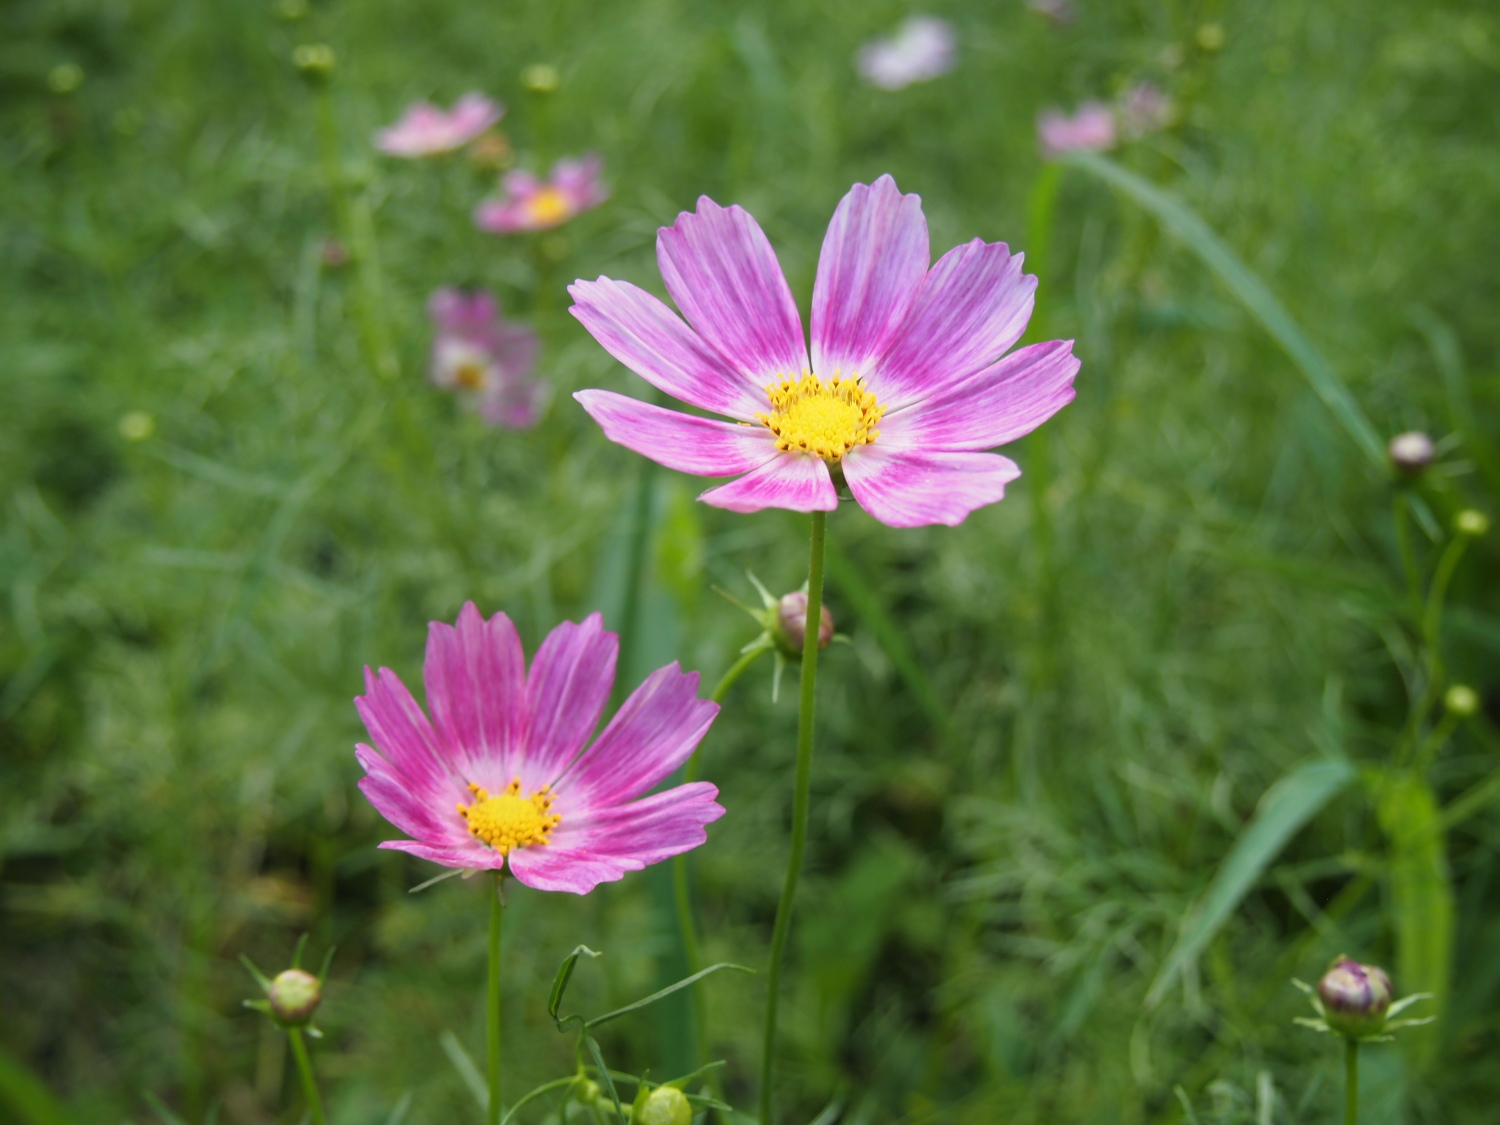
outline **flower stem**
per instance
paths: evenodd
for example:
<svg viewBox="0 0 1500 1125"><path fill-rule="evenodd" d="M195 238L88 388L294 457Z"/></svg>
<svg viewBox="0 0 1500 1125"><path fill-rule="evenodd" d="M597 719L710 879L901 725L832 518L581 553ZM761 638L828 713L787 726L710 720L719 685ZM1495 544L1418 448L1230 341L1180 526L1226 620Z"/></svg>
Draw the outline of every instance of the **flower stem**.
<svg viewBox="0 0 1500 1125"><path fill-rule="evenodd" d="M785 880L776 915L769 962L759 1110L760 1125L772 1125L776 1033L781 967L790 929L791 917L806 844L813 744L818 641L823 591L826 512L812 512L810 557L805 629L802 659L791 849Z"/></svg>
<svg viewBox="0 0 1500 1125"><path fill-rule="evenodd" d="M1351 1038L1345 1041L1346 1046L1345 1055L1346 1085L1345 1125L1357 1125L1358 1119L1358 1059L1359 1041Z"/></svg>
<svg viewBox="0 0 1500 1125"><path fill-rule="evenodd" d="M296 1063L312 1123L316 1125L326 1125L326 1120L320 1096L315 1081L309 1056L301 1029L293 1027L286 1030Z"/></svg>
<svg viewBox="0 0 1500 1125"><path fill-rule="evenodd" d="M490 908L490 925L488 945L487 1048L488 1099L486 1118L488 1125L498 1125L501 1117L501 974L501 941L504 905L501 896L501 874L497 873Z"/></svg>

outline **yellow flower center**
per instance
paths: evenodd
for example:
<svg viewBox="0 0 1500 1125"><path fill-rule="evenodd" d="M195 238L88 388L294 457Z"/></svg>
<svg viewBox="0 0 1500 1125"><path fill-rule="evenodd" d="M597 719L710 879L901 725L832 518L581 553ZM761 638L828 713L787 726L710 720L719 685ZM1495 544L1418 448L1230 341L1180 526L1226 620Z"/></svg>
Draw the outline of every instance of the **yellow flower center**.
<svg viewBox="0 0 1500 1125"><path fill-rule="evenodd" d="M556 188L544 187L528 200L528 208L532 221L539 225L554 225L569 217L571 210L571 205L567 197Z"/></svg>
<svg viewBox="0 0 1500 1125"><path fill-rule="evenodd" d="M454 370L454 382L459 388L475 391L484 389L487 379L487 369L483 364L475 362L466 362L458 365Z"/></svg>
<svg viewBox="0 0 1500 1125"><path fill-rule="evenodd" d="M766 387L772 410L755 416L775 434L777 450L812 453L830 462L837 462L855 446L873 442L880 435L877 426L886 410L873 393L865 389L858 375L845 379L838 371L827 381L805 370L799 378L785 377Z"/></svg>
<svg viewBox="0 0 1500 1125"><path fill-rule="evenodd" d="M560 821L560 816L548 812L553 801L549 786L544 786L528 797L522 798L520 780L516 777L502 793L491 796L487 790L471 782L468 787L476 799L473 805L457 805L458 813L467 821L470 833L505 856L513 848L549 843L548 836Z"/></svg>

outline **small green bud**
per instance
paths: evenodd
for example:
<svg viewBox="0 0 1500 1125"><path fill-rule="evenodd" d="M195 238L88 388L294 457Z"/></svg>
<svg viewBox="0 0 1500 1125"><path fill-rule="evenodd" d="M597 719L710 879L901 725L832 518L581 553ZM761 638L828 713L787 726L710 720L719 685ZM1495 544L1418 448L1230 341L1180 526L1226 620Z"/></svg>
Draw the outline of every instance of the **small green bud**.
<svg viewBox="0 0 1500 1125"><path fill-rule="evenodd" d="M1388 455L1394 468L1403 476L1417 477L1432 463L1436 452L1434 443L1426 433L1410 431L1394 436L1388 444Z"/></svg>
<svg viewBox="0 0 1500 1125"><path fill-rule="evenodd" d="M1207 52L1215 52L1221 50L1225 45L1227 39L1223 25L1216 23L1205 23L1198 28L1195 35L1197 46Z"/></svg>
<svg viewBox="0 0 1500 1125"><path fill-rule="evenodd" d="M1467 685L1454 684L1445 692L1444 703L1447 710L1458 719L1470 718L1478 712L1480 701L1477 692Z"/></svg>
<svg viewBox="0 0 1500 1125"><path fill-rule="evenodd" d="M309 15L310 7L307 0L278 0L274 8L274 13L278 19L289 22L297 21L305 18Z"/></svg>
<svg viewBox="0 0 1500 1125"><path fill-rule="evenodd" d="M49 71L47 79L49 88L59 94L68 94L77 90L84 80L85 75L81 67L72 62L59 64Z"/></svg>
<svg viewBox="0 0 1500 1125"><path fill-rule="evenodd" d="M131 411L121 417L118 423L118 430L122 437L131 442L139 442L144 441L151 437L155 431L156 425L155 420L151 414L141 411Z"/></svg>
<svg viewBox="0 0 1500 1125"><path fill-rule="evenodd" d="M691 1103L682 1091L672 1086L660 1086L649 1094L634 1121L634 1125L691 1125L693 1114Z"/></svg>
<svg viewBox="0 0 1500 1125"><path fill-rule="evenodd" d="M336 65L336 56L330 47L325 44L303 44L295 48L292 55L292 63L305 77L312 81L324 81L331 75Z"/></svg>
<svg viewBox="0 0 1500 1125"><path fill-rule="evenodd" d="M1486 534L1489 529L1490 521L1485 514L1475 509L1465 509L1456 516L1454 526L1457 533L1477 538Z"/></svg>
<svg viewBox="0 0 1500 1125"><path fill-rule="evenodd" d="M783 596L778 602L774 616L771 620L771 634L778 647L788 658L797 659L801 657L806 634L807 610L808 597L802 591L794 591ZM820 608L820 618L817 642L819 650L826 649L831 642L835 631L834 620L825 602Z"/></svg>
<svg viewBox="0 0 1500 1125"><path fill-rule="evenodd" d="M288 1026L303 1026L310 1020L321 999L321 985L317 977L301 969L287 969L280 973L272 980L268 995L270 1006L278 1022Z"/></svg>
<svg viewBox="0 0 1500 1125"><path fill-rule="evenodd" d="M1361 964L1341 955L1319 981L1317 991L1328 1027L1334 1032L1347 1038L1358 1039L1378 1034L1383 1030L1393 997L1393 990L1389 976L1379 967Z"/></svg>
<svg viewBox="0 0 1500 1125"><path fill-rule="evenodd" d="M600 1084L591 1079L581 1078L573 1088L573 1100L587 1107L603 1107L606 1103Z"/></svg>
<svg viewBox="0 0 1500 1125"><path fill-rule="evenodd" d="M521 74L522 84L529 90L536 93L552 93L560 86L560 76L558 71L552 64L531 64L524 68Z"/></svg>

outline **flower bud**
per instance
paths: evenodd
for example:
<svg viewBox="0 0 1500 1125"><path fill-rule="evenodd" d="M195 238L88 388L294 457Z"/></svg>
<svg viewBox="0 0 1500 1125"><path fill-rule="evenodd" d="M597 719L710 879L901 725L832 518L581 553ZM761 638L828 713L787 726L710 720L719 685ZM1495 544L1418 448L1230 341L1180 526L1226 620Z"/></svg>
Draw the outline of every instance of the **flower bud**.
<svg viewBox="0 0 1500 1125"><path fill-rule="evenodd" d="M572 1089L572 1099L584 1107L605 1107L607 1101L599 1084L591 1079L580 1077Z"/></svg>
<svg viewBox="0 0 1500 1125"><path fill-rule="evenodd" d="M1427 434L1417 431L1409 431L1397 435L1390 440L1387 449L1388 455L1394 468L1403 476L1414 477L1420 475L1433 461L1435 454L1435 446L1432 440Z"/></svg>
<svg viewBox="0 0 1500 1125"><path fill-rule="evenodd" d="M1379 1033L1385 1026L1386 1014L1391 1005L1393 993L1390 977L1379 967L1361 964L1341 955L1318 982L1317 992L1322 1004L1326 1021L1331 1030L1348 1038L1361 1038Z"/></svg>
<svg viewBox="0 0 1500 1125"><path fill-rule="evenodd" d="M1470 718L1478 712L1480 702L1477 692L1467 685L1455 684L1448 689L1444 697L1445 708L1455 717L1461 719Z"/></svg>
<svg viewBox="0 0 1500 1125"><path fill-rule="evenodd" d="M325 80L330 76L336 65L336 58L331 48L325 44L303 44L295 48L292 55L293 65L307 78L314 82Z"/></svg>
<svg viewBox="0 0 1500 1125"><path fill-rule="evenodd" d="M522 84L529 90L536 93L550 93L555 91L560 83L560 75L556 68L548 64L533 64L524 68L521 74Z"/></svg>
<svg viewBox="0 0 1500 1125"><path fill-rule="evenodd" d="M324 239L319 252L320 262L325 269L332 270L340 270L349 264L351 256L344 243L332 236Z"/></svg>
<svg viewBox="0 0 1500 1125"><path fill-rule="evenodd" d="M660 1086L649 1094L634 1120L634 1125L691 1125L693 1114L691 1103L682 1091L672 1086Z"/></svg>
<svg viewBox="0 0 1500 1125"><path fill-rule="evenodd" d="M69 94L77 90L84 80L84 71L75 63L68 62L56 65L49 71L47 79L49 88L54 92L60 94Z"/></svg>
<svg viewBox="0 0 1500 1125"><path fill-rule="evenodd" d="M321 986L318 978L302 969L286 969L273 979L268 994L271 1009L278 1021L286 1026L302 1026L308 1022L321 1001Z"/></svg>
<svg viewBox="0 0 1500 1125"><path fill-rule="evenodd" d="M131 411L121 417L118 423L118 430L122 437L131 442L141 442L150 438L155 431L156 425L154 417L149 413L142 411Z"/></svg>
<svg viewBox="0 0 1500 1125"><path fill-rule="evenodd" d="M1460 534L1478 538L1486 534L1490 525L1488 517L1483 513L1474 509L1466 509L1459 512L1454 521L1455 530Z"/></svg>
<svg viewBox="0 0 1500 1125"><path fill-rule="evenodd" d="M783 596L778 602L772 622L772 635L779 648L790 658L798 658L802 655L806 629L808 597L804 592L794 591ZM820 619L817 642L819 650L827 648L834 635L834 620L826 604L820 606Z"/></svg>

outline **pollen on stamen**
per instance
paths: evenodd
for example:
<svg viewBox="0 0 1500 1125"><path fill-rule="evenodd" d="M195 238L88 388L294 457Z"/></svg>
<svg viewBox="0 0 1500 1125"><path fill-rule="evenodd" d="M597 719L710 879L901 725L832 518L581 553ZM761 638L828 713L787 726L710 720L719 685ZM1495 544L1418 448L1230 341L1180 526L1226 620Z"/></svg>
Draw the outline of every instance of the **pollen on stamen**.
<svg viewBox="0 0 1500 1125"><path fill-rule="evenodd" d="M465 821L471 834L503 855L508 855L513 848L549 843L549 834L560 822L561 816L549 812L553 801L549 786L545 785L526 798L521 796L521 783L518 776L501 792L493 796L475 783L469 783L468 788L475 800L472 805L457 805L459 814Z"/></svg>
<svg viewBox="0 0 1500 1125"><path fill-rule="evenodd" d="M857 373L846 379L837 367L827 382L804 368L799 377L784 375L765 388L772 410L755 416L775 434L778 451L811 453L829 462L837 462L856 446L873 442L881 434L876 427L886 410L871 391L867 390Z"/></svg>

